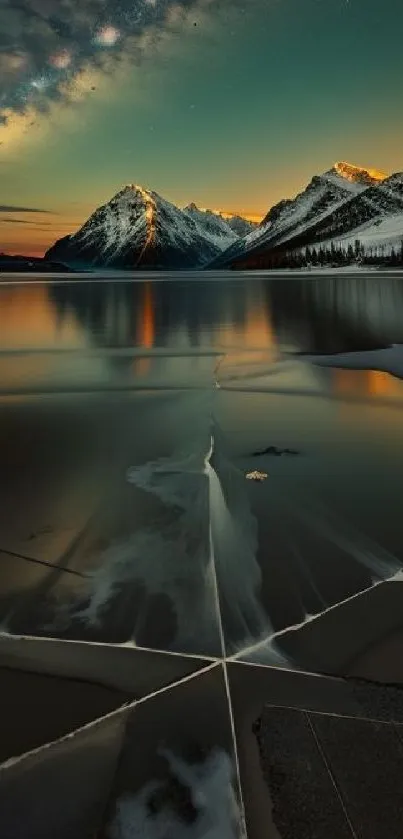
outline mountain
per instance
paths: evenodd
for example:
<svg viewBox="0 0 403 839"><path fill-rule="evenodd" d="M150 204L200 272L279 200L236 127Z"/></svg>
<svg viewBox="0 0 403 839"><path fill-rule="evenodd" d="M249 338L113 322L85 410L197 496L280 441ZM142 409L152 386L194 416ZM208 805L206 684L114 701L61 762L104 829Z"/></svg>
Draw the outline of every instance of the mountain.
<svg viewBox="0 0 403 839"><path fill-rule="evenodd" d="M260 223L250 221L241 216L237 215L226 214L209 209L201 209L195 203L191 203L185 208L186 212L191 213L193 217L198 219L202 223L214 230L214 229L226 231L229 227L235 234L235 238L243 237L257 228Z"/></svg>
<svg viewBox="0 0 403 839"><path fill-rule="evenodd" d="M250 221L250 220L238 215L232 215L234 216L225 217L226 222L235 233L239 236L243 237L247 235L254 230L260 226L260 222Z"/></svg>
<svg viewBox="0 0 403 839"><path fill-rule="evenodd" d="M330 209L327 213L313 220L303 228L293 230L290 235L277 240L275 245L286 242L287 248L294 248L313 243L335 240L347 236L359 238L359 232L369 226L377 225L387 218L401 215L403 211L403 173L393 175L375 185L367 187L349 200L340 205Z"/></svg>
<svg viewBox="0 0 403 839"><path fill-rule="evenodd" d="M379 180L371 176L367 170L363 170L346 163L336 163L334 167L322 174L313 178L305 190L292 200L284 200L271 209L262 222L262 226L269 235L269 239L281 241L294 235L302 229L316 223L322 218L363 192L369 186L377 185Z"/></svg>
<svg viewBox="0 0 403 839"><path fill-rule="evenodd" d="M209 209L200 209L195 203L191 203L183 210L204 230L214 236L228 237L230 228L228 221L224 219L222 215ZM233 234L232 238L235 240L238 236L237 234Z"/></svg>
<svg viewBox="0 0 403 839"><path fill-rule="evenodd" d="M200 268L238 238L234 232L220 216L211 218L209 214L180 209L154 192L137 185L130 184L126 186L107 203L97 209L77 232L58 240L46 253L46 258L60 260L77 267L85 266L130 269L173 269Z"/></svg>
<svg viewBox="0 0 403 839"><path fill-rule="evenodd" d="M256 225L240 217L200 208L194 203L180 209L154 192L132 184L125 186L107 203L96 210L78 231L57 241L46 253L45 259L65 263L75 268L88 267L132 269L159 269L164 270L272 267L279 254L304 254L304 248L319 245L329 252L335 244L343 252L361 243L355 254L371 252L380 246L382 254L400 246L403 235L403 172L391 175L341 162L322 174L314 176L305 189L292 199L284 199L270 209L260 224Z"/></svg>
<svg viewBox="0 0 403 839"><path fill-rule="evenodd" d="M403 173L396 173L376 185L368 188L343 207L318 223L315 227L307 231L308 236L314 241L326 243L332 241L347 245L359 239L363 245L367 247L376 246L384 244L400 244L403 237ZM293 239L289 243L293 247Z"/></svg>
<svg viewBox="0 0 403 839"><path fill-rule="evenodd" d="M347 162L339 162L333 165L335 166L326 174L331 177L335 171L336 176L343 178L343 180L359 186L371 186L383 181L387 178L387 173L376 169L368 169L351 164Z"/></svg>
<svg viewBox="0 0 403 839"><path fill-rule="evenodd" d="M282 200L267 213L259 228L234 245L213 263L217 265L232 264L280 246L284 249L298 247L345 234L362 224L385 214L400 212L401 207L399 180L400 176L395 175L388 178L385 173L366 169L343 162L335 164L332 168L321 175L314 176L306 188L293 199Z"/></svg>

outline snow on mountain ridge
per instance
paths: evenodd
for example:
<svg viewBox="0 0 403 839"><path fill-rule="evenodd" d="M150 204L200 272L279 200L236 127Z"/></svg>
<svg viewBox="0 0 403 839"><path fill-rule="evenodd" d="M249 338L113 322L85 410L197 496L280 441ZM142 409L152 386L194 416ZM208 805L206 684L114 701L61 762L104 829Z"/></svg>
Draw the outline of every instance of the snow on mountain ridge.
<svg viewBox="0 0 403 839"><path fill-rule="evenodd" d="M182 210L153 191L136 184L127 184L108 202L97 209L77 232L56 242L47 254L63 253L66 261L83 264L137 268L140 263L145 266L196 267L209 260L225 249L239 237L231 229L221 217Z"/></svg>
<svg viewBox="0 0 403 839"><path fill-rule="evenodd" d="M225 232L231 230L234 234L234 240L244 236L259 226L259 222L253 222L239 215L235 214L227 213L212 209L199 207L192 201L188 206L184 207L185 211L191 213L193 217L198 218L204 222L215 219L223 223L216 228L220 228Z"/></svg>
<svg viewBox="0 0 403 839"><path fill-rule="evenodd" d="M368 169L351 164L344 161L335 163L333 168L338 175L351 182L356 182L368 185L376 183L384 180L389 176L385 172L372 168Z"/></svg>
<svg viewBox="0 0 403 839"><path fill-rule="evenodd" d="M223 257L219 256L213 265L219 267L225 258L233 259L246 255L251 251L261 247L270 247L278 244L290 237L296 235L310 225L337 209L357 194L365 190L365 186L361 184L353 184L338 173L335 167L320 175L315 175L304 190L299 193L292 199L283 199L271 208L257 229L248 234L241 240L233 245Z"/></svg>
<svg viewBox="0 0 403 839"><path fill-rule="evenodd" d="M94 238L99 237L99 246L101 254L106 257L119 254L124 248L129 240L135 238L141 241L145 248L150 237L150 229L154 233L155 198L153 193L135 185L131 184L124 187L108 202L97 209L93 213L78 232L69 237L72 242L79 237L83 242L90 244Z"/></svg>
<svg viewBox="0 0 403 839"><path fill-rule="evenodd" d="M346 189L350 190L352 194L357 194L365 189L369 186L377 185L388 177L386 173L380 171L375 169L367 169L344 162L336 162L333 167L322 175L320 177Z"/></svg>
<svg viewBox="0 0 403 839"><path fill-rule="evenodd" d="M220 214L208 209L207 210L203 210L197 207L197 205L192 202L182 212L187 213L192 220L203 225L203 226L211 235L220 237L224 236L233 240L237 239L238 237L231 229L227 222Z"/></svg>
<svg viewBox="0 0 403 839"><path fill-rule="evenodd" d="M216 259L214 266L229 264L233 261L246 259L254 254L282 246L298 247L320 241L338 239L353 230L376 219L380 219L391 214L399 214L403 208L403 176L395 175L389 176L375 169L368 170L346 163L336 163L332 168L321 175L314 176L306 188L293 199L282 200L269 211L259 228L231 247L226 254Z"/></svg>
<svg viewBox="0 0 403 839"><path fill-rule="evenodd" d="M380 237L380 228L387 219L394 217L394 235L399 237L399 230L398 217L402 220L401 231L403 236L403 173L398 173L367 187L344 203L301 231L293 231L292 235L286 238L284 243L291 249L302 245L351 239L360 239L363 232L367 242L373 235L373 245ZM371 227L373 232L369 235Z"/></svg>
<svg viewBox="0 0 403 839"><path fill-rule="evenodd" d="M403 240L403 211L402 213L392 214L381 219L377 218L345 233L345 234L330 240L323 241L322 245L325 249L330 247L332 243L336 248L339 247L346 249L349 245L354 246L355 241L359 240L364 250L382 247L385 253L391 252L392 248L399 249Z"/></svg>

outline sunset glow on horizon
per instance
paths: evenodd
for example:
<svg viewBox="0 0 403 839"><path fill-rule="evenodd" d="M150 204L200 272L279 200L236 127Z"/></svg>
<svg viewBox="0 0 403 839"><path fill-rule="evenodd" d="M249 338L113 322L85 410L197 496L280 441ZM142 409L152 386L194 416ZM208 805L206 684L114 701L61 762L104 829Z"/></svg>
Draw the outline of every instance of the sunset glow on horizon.
<svg viewBox="0 0 403 839"><path fill-rule="evenodd" d="M403 169L402 143L403 117L396 106L403 67L400 36L403 13L392 0L385 0L381 18L376 0L330 0L325 4L305 0L301 16L301 0L282 0L278 3L256 0L245 6L225 0L166 0L166 4L123 0L119 7L107 0L102 20L87 0L69 0L70 22L59 5L51 14L54 0L48 0L44 14L52 22L46 39L43 27L34 21L28 46L22 11L21 31L5 31L6 44L0 62L0 252L40 256L58 239L76 232L96 209L107 202L131 179L181 208L192 203L227 217L238 215L259 223L273 205L302 191L314 176L331 168L335 161L352 161L378 179Z"/></svg>
<svg viewBox="0 0 403 839"><path fill-rule="evenodd" d="M35 221L31 217L31 213L12 213L19 218L13 219L9 214L0 212L1 236L0 252L18 255L42 257L48 248L58 239L76 232L84 223L96 208L95 206L90 210L85 206L82 212L73 218L53 213L35 213ZM231 218L235 216L240 216L250 221L261 222L263 215L241 210L237 211L213 210L225 218Z"/></svg>

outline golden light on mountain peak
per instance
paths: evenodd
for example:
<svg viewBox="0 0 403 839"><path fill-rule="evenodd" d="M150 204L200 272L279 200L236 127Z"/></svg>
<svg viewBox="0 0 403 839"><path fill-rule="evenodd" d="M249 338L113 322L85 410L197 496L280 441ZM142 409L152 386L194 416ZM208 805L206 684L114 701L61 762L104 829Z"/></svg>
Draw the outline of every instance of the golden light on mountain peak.
<svg viewBox="0 0 403 839"><path fill-rule="evenodd" d="M145 208L146 230L146 234L144 244L137 261L137 263L140 261L146 249L153 244L155 235L156 221L156 205L155 201L150 193L140 185L129 185L138 192L139 192L144 202Z"/></svg>
<svg viewBox="0 0 403 839"><path fill-rule="evenodd" d="M239 217L251 222L260 223L264 217L264 213L259 214L246 211L230 211L212 208L198 207L201 212L210 212L225 219L231 219L235 217Z"/></svg>
<svg viewBox="0 0 403 839"><path fill-rule="evenodd" d="M240 217L248 221L256 223L260 223L264 217L265 213L259 213L261 214L245 211L239 210L241 211L219 211L223 218L232 218L236 216Z"/></svg>
<svg viewBox="0 0 403 839"><path fill-rule="evenodd" d="M343 161L339 161L334 164L334 168L339 175L350 181L354 181L358 175L363 174L363 175L367 174L372 179L380 182L384 180L388 177L388 174L375 168L370 168L362 167Z"/></svg>

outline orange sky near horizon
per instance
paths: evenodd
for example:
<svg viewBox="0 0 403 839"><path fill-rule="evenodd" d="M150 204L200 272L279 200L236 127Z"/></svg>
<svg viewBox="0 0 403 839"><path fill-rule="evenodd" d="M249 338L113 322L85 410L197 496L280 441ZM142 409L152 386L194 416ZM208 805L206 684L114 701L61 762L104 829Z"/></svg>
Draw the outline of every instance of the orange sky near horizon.
<svg viewBox="0 0 403 839"><path fill-rule="evenodd" d="M403 111L397 107L403 70L401 43L403 4L384 0L381 14L378 0L304 0L301 15L301 0L258 0L240 4L231 0L168 0L151 6L172 7L156 33L146 28L134 40L123 38L114 58L100 60L99 47L88 42L88 60L77 64L76 72L60 83L54 98L53 69L45 79L50 85L24 99L25 86L17 80L6 101L5 120L0 118L0 252L40 256L58 239L76 232L98 207L109 201L129 180L144 185L181 208L191 202L260 221L272 206L303 191L314 176L326 171L340 160L393 173L402 171ZM49 68L48 46L41 19L37 36L44 68ZM40 5L49 9L63 5L54 0L43 0ZM21 47L29 50L21 33ZM29 83L37 86L36 76Z"/></svg>
<svg viewBox="0 0 403 839"><path fill-rule="evenodd" d="M50 246L58 239L77 231L97 207L84 206L82 212L69 216L61 214L40 212L34 213L8 213L0 214L0 253L38 257L42 257ZM240 211L223 211L223 216L240 215L252 221L260 222L264 214L260 214Z"/></svg>
<svg viewBox="0 0 403 839"><path fill-rule="evenodd" d="M42 257L48 248L58 239L75 231L82 223L81 219L71 219L47 213L15 213L5 214L3 218L0 217L0 252L29 256ZM11 218L12 215L17 217L15 219Z"/></svg>

